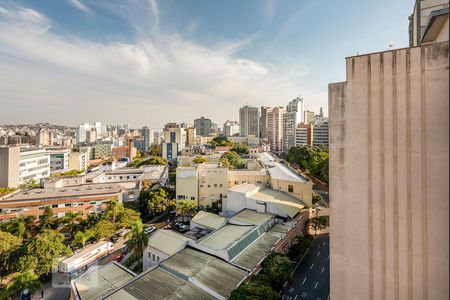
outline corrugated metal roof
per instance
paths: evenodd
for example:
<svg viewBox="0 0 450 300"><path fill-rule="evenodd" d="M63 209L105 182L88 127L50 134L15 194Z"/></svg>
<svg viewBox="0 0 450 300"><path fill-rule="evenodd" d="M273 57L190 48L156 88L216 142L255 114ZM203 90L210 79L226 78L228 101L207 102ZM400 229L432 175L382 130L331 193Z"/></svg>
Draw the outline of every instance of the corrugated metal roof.
<svg viewBox="0 0 450 300"><path fill-rule="evenodd" d="M199 241L198 244L214 250L218 251L226 249L246 235L249 231L253 230L255 226L230 225L226 225L209 235Z"/></svg>
<svg viewBox="0 0 450 300"><path fill-rule="evenodd" d="M271 234L265 233L258 239L246 249L233 259L232 262L250 271L254 269L258 264L262 260L266 257L270 250L275 244L279 239L278 237Z"/></svg>
<svg viewBox="0 0 450 300"><path fill-rule="evenodd" d="M260 213L253 210L247 209L242 210L242 211L230 218L230 221L236 221L245 223L253 225L259 225L264 223L273 218L273 215L265 213Z"/></svg>
<svg viewBox="0 0 450 300"><path fill-rule="evenodd" d="M130 272L128 272L114 263L111 263L99 268L93 268L74 281L75 286L79 295L82 300L89 300L98 299L105 295L134 278L134 275Z"/></svg>
<svg viewBox="0 0 450 300"><path fill-rule="evenodd" d="M195 223L209 228L216 229L220 228L226 224L226 218L222 217L218 215L202 211L200 211L191 219L191 223Z"/></svg>
<svg viewBox="0 0 450 300"><path fill-rule="evenodd" d="M170 256L178 252L184 248L188 241L192 240L191 239L175 232L171 230L157 230L149 239L147 247L150 247L162 252Z"/></svg>
<svg viewBox="0 0 450 300"><path fill-rule="evenodd" d="M227 297L247 275L247 272L220 259L211 255L189 248L187 248L177 254L161 263L161 268L180 274L211 289L222 296Z"/></svg>
<svg viewBox="0 0 450 300"><path fill-rule="evenodd" d="M203 299L207 300L216 298L196 286L192 283L182 279L160 268L155 268L125 286L105 299L112 300L148 300L175 299L192 300Z"/></svg>

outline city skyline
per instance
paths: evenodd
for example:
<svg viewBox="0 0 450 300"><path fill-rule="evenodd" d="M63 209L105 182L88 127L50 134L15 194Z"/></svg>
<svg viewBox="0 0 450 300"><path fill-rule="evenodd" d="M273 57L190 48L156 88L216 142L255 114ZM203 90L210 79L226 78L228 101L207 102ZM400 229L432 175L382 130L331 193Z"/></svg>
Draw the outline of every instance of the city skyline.
<svg viewBox="0 0 450 300"><path fill-rule="evenodd" d="M193 5L169 1L122 1L110 6L104 1L90 1L69 0L57 2L0 1L0 77L2 81L0 120L4 123L36 123L44 121L74 126L83 121L100 119L107 124L128 122L137 127L147 125L160 128L165 122L191 120L203 115L222 125L227 119L238 119L238 108L247 104L253 106L280 106L299 96L305 98L305 109L317 112L322 105L327 113L327 83L340 80L345 73L341 57L377 50L386 50L390 44L400 47L407 45L407 17L410 13L412 1L397 2L384 9L383 5L352 2L339 4L313 1L296 1L288 3L251 1L239 6L234 1L215 5L205 2L198 2ZM316 47L317 43L336 47L330 52L328 47ZM350 16L362 26L353 28ZM316 25L314 34L306 29L312 24ZM353 43L341 43L348 39ZM255 18L246 18L251 13Z"/></svg>

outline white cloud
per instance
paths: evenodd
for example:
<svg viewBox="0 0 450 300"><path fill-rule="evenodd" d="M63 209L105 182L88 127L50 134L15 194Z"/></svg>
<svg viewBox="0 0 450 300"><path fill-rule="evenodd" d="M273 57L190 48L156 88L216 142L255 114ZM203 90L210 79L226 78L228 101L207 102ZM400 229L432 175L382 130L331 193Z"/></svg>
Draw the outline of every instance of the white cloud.
<svg viewBox="0 0 450 300"><path fill-rule="evenodd" d="M84 12L88 13L92 13L92 10L86 6L86 5L81 2L81 0L66 0L70 5Z"/></svg>
<svg viewBox="0 0 450 300"><path fill-rule="evenodd" d="M305 99L326 100L326 95L302 89L297 80L302 77L286 69L280 71L258 62L236 56L237 49L248 41L206 46L188 40L178 35L160 35L156 37L141 39L135 43L101 43L56 34L49 30L51 23L47 18L36 11L20 8L11 9L0 6L0 15L13 15L0 18L0 115L2 122L40 121L44 120L64 124L75 124L85 121L100 120L111 123L127 122L137 126L145 125L160 126L169 121L192 122L195 117L206 116L221 124L227 119L238 119L238 107L245 104L256 105L284 105L301 91ZM160 15L155 1L149 1L154 15Z"/></svg>

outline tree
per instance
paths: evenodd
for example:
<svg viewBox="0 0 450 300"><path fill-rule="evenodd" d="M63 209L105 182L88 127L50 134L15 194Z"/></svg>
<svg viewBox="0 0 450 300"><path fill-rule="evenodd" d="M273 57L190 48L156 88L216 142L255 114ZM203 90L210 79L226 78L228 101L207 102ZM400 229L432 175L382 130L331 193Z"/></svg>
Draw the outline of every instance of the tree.
<svg viewBox="0 0 450 300"><path fill-rule="evenodd" d="M311 226L315 231L315 237L317 234L317 230L320 230L326 228L327 224L327 220L326 217L322 216L318 216L311 219Z"/></svg>
<svg viewBox="0 0 450 300"><path fill-rule="evenodd" d="M111 237L115 231L116 229L116 225L107 220L102 220L92 227L93 238L96 240L100 240Z"/></svg>
<svg viewBox="0 0 450 300"><path fill-rule="evenodd" d="M291 263L288 257L280 253L271 253L265 258L261 264L262 268L261 273L262 275L266 275L268 280L275 291L281 291L285 282L289 280L290 274Z"/></svg>
<svg viewBox="0 0 450 300"><path fill-rule="evenodd" d="M221 146L233 146L233 143L231 141L230 142L226 136L221 135L216 137L211 141L210 145L214 147Z"/></svg>
<svg viewBox="0 0 450 300"><path fill-rule="evenodd" d="M168 195L164 188L159 188L158 190L149 192L149 197L147 206L149 211L151 215L154 215L159 214L167 210L167 209L169 205Z"/></svg>
<svg viewBox="0 0 450 300"><path fill-rule="evenodd" d="M223 165L227 165L231 168L233 169L236 168L242 168L244 165L240 157L236 152L232 151L226 153L221 156L221 163L222 161Z"/></svg>
<svg viewBox="0 0 450 300"><path fill-rule="evenodd" d="M151 146L149 152L152 156L161 156L162 154L161 146L155 144Z"/></svg>
<svg viewBox="0 0 450 300"><path fill-rule="evenodd" d="M91 230L87 230L85 231L78 231L75 235L73 240L71 244L74 247L80 247L84 248L87 241L94 237L94 232Z"/></svg>
<svg viewBox="0 0 450 300"><path fill-rule="evenodd" d="M112 217L112 222L115 224L118 214L122 213L123 211L123 207L121 203L120 203L115 199L108 201L108 205L106 211L106 212L108 216Z"/></svg>
<svg viewBox="0 0 450 300"><path fill-rule="evenodd" d="M27 288L32 294L43 286L38 279L38 276L30 270L29 270L25 272L19 272L14 275L12 279L0 293L0 299L4 299L17 293Z"/></svg>
<svg viewBox="0 0 450 300"><path fill-rule="evenodd" d="M32 257L37 258L37 265L34 271L35 274L39 276L44 275L51 273L53 266L54 262L60 260L60 256L64 256L71 255L72 253L71 249L63 244L64 236L60 234L53 230L46 229L42 233L38 234L35 238L31 240L27 247L27 253Z"/></svg>
<svg viewBox="0 0 450 300"><path fill-rule="evenodd" d="M82 220L82 213L80 212L76 212L70 211L66 213L62 219L62 223L68 227L69 231L72 235L74 235L77 229L78 225Z"/></svg>
<svg viewBox="0 0 450 300"><path fill-rule="evenodd" d="M321 200L322 202L322 198L320 194L313 193L312 199L312 203L315 204L320 202Z"/></svg>
<svg viewBox="0 0 450 300"><path fill-rule="evenodd" d="M191 217L196 214L197 209L193 201L187 200L181 200L179 201L178 201L176 209L177 214L182 216L183 221L184 221L186 216Z"/></svg>
<svg viewBox="0 0 450 300"><path fill-rule="evenodd" d="M131 227L134 222L138 220L140 220L140 213L132 209L128 208L124 208L123 212L119 215L118 222L120 227L123 228L127 228Z"/></svg>
<svg viewBox="0 0 450 300"><path fill-rule="evenodd" d="M325 182L328 183L328 152L321 148L307 145L305 146L299 146L290 148L286 157L286 160L291 163L297 165L301 168L308 171L312 175Z"/></svg>
<svg viewBox="0 0 450 300"><path fill-rule="evenodd" d="M40 220L41 229L47 229L52 228L54 227L57 220L55 216L54 217L54 212L51 206L45 206L43 215L39 216Z"/></svg>
<svg viewBox="0 0 450 300"><path fill-rule="evenodd" d="M230 150L233 151L241 155L249 154L249 147L245 146L247 145L242 144L238 144L236 145Z"/></svg>
<svg viewBox="0 0 450 300"><path fill-rule="evenodd" d="M207 159L203 157L199 156L197 156L193 159L193 163L197 164L201 164L202 163L207 162Z"/></svg>
<svg viewBox="0 0 450 300"><path fill-rule="evenodd" d="M263 275L257 275L247 284L243 284L236 289L231 292L229 299L232 300L245 300L249 299L256 300L274 300L278 299L278 293L272 289L271 285L268 281L267 276Z"/></svg>
<svg viewBox="0 0 450 300"><path fill-rule="evenodd" d="M142 221L138 220L132 224L131 229L129 233L127 233L126 237L129 238L126 244L129 249L134 252L135 257L137 257L139 261L140 264L142 259L144 249L147 247L148 243L148 238L147 234L144 233Z"/></svg>
<svg viewBox="0 0 450 300"><path fill-rule="evenodd" d="M304 235L306 236L301 236L297 237L296 243L291 246L289 250L288 256L292 259L295 259L302 256L306 253L306 250L312 246L313 241L313 237L310 235Z"/></svg>
<svg viewBox="0 0 450 300"><path fill-rule="evenodd" d="M4 232L0 231L0 283L5 275L9 274L13 271L14 263L14 253L19 250L22 244L22 238L16 236L8 232Z"/></svg>

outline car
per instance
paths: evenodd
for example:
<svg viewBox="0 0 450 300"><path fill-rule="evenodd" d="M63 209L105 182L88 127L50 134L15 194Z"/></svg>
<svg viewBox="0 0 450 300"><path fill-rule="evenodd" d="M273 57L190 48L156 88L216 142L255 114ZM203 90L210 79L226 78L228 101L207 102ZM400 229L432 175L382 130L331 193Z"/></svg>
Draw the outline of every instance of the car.
<svg viewBox="0 0 450 300"><path fill-rule="evenodd" d="M149 226L149 227L144 228L144 230L143 230L145 234L149 234L155 231L157 229L153 226Z"/></svg>
<svg viewBox="0 0 450 300"><path fill-rule="evenodd" d="M127 248L126 246L121 249L121 253L125 255L126 254L129 252L128 246Z"/></svg>
<svg viewBox="0 0 450 300"><path fill-rule="evenodd" d="M116 262L120 262L124 257L125 255L123 253L119 253L114 259Z"/></svg>
<svg viewBox="0 0 450 300"><path fill-rule="evenodd" d="M118 236L113 236L110 238L111 242L116 243L118 242L119 238Z"/></svg>
<svg viewBox="0 0 450 300"><path fill-rule="evenodd" d="M176 222L174 225L174 226L178 231L183 232L187 231L189 230L189 226L180 222Z"/></svg>

